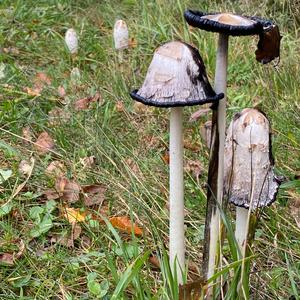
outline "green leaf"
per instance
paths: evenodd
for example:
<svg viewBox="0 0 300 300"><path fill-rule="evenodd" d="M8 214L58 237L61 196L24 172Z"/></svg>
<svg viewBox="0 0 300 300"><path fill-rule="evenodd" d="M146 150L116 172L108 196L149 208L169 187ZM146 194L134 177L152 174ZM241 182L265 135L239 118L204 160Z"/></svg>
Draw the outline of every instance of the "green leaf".
<svg viewBox="0 0 300 300"><path fill-rule="evenodd" d="M151 251L147 251L144 255L139 257L132 263L128 266L126 270L120 278L120 279L111 298L111 300L122 299L122 294L128 285L138 273L149 256Z"/></svg>
<svg viewBox="0 0 300 300"><path fill-rule="evenodd" d="M0 184L1 184L7 180L11 177L13 173L12 170L9 169L5 170L4 169L0 169Z"/></svg>
<svg viewBox="0 0 300 300"><path fill-rule="evenodd" d="M10 213L11 209L13 208L13 204L12 201L10 201L6 203L5 204L0 206L0 217L2 217Z"/></svg>

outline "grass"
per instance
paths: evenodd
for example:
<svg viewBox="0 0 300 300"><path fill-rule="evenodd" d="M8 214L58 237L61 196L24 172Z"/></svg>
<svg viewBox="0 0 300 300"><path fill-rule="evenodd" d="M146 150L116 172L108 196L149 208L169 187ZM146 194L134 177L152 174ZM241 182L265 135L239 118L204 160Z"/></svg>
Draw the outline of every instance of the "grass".
<svg viewBox="0 0 300 300"><path fill-rule="evenodd" d="M168 212L166 207L168 196L168 166L163 159L167 151L168 139L168 111L161 109L138 109L128 95L129 91L140 86L155 48L166 40L181 39L198 47L206 65L209 78L213 81L217 35L189 28L183 19L183 12L187 7L211 11L230 11L273 18L278 23L283 37L280 63L276 69L273 65L261 66L255 60L256 37L230 38L230 48L228 82L228 122L234 113L246 107L258 106L270 117L273 130L273 150L276 161L277 172L290 181L281 188L276 204L261 213L253 249L250 289L251 299L299 299L300 273L300 231L291 212L297 209L296 201L299 196L299 130L298 78L299 71L299 2L286 0L262 1L241 1L237 4L230 1L156 1L128 0L120 1L20 0L16 1L0 1L0 36L1 46L0 59L6 76L0 80L0 170L13 170L13 175L1 185L0 204L5 203L25 179L17 172L20 160L35 158L33 173L24 188L12 198L9 210L0 217L0 253L17 253L20 241L24 242L26 250L13 266L0 265L0 299L96 299L101 290L104 299L178 299L176 280L170 274L165 246L168 242ZM51 242L51 236L71 231L71 226L59 213L60 200L56 202L53 210L46 209L46 202L43 191L54 186L55 179L45 176L45 169L53 159L65 163L68 177L82 184L100 183L107 187L104 204L108 215L126 215L143 227L144 233L142 239L121 233L111 226L89 221L82 224L82 233L72 249ZM195 123L187 123L189 116L197 108L186 108L185 113L185 160L201 161L203 170L198 183L191 173L185 173L187 258L200 268L205 212L205 188L208 160L208 151L200 137L199 126L208 120L208 116ZM122 63L113 47L112 28L117 17L126 20L131 35L137 42L137 46L124 51ZM32 143L26 143L22 137L22 129L29 127L35 140L41 132L46 131L55 139L55 151L44 155L38 155ZM28 236L35 222L29 213L41 206L41 216L51 223L51 229L35 238ZM75 28L80 37L78 54L74 59L70 56L64 43L64 32L71 27ZM37 72L42 72L51 78L51 84L43 89L41 96L31 97L23 88L33 87ZM73 103L78 99L94 95L98 90L103 100L93 104L89 110L75 111ZM234 264L229 244L225 243L225 256L229 264L222 275L230 283L237 282L229 269L238 273L240 264ZM65 116L55 125L49 124L49 112L58 107L70 115L69 119ZM150 251L155 251L161 263L161 270L154 269L148 261ZM79 160L91 155L96 157L96 165L91 168L84 167ZM77 67L82 77L77 81L70 78L71 69ZM62 85L67 93L63 105L57 90ZM80 201L67 206L84 209L84 204ZM195 280L195 275L190 271L187 275L189 281ZM96 213L102 213L103 206L94 207Z"/></svg>

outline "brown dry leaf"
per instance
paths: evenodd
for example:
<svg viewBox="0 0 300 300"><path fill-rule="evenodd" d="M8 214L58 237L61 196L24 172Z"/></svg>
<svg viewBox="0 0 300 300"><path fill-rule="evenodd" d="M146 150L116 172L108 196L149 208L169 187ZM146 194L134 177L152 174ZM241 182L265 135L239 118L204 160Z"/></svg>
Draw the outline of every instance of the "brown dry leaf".
<svg viewBox="0 0 300 300"><path fill-rule="evenodd" d="M8 48L3 48L3 52L7 54L16 55L16 56L20 54L20 52L17 48L13 47L6 47Z"/></svg>
<svg viewBox="0 0 300 300"><path fill-rule="evenodd" d="M76 223L72 224L72 230L70 235L68 236L53 236L51 239L51 243L56 243L69 248L73 248L74 246L74 241L78 239L80 236L82 230L80 225Z"/></svg>
<svg viewBox="0 0 300 300"><path fill-rule="evenodd" d="M128 165L131 170L133 174L140 178L144 177L143 176L143 175L138 165L133 159L129 158L125 160L126 164Z"/></svg>
<svg viewBox="0 0 300 300"><path fill-rule="evenodd" d="M45 154L47 153L54 148L54 142L51 136L46 132L42 132L38 137L37 141L35 143L35 147L37 151L41 154Z"/></svg>
<svg viewBox="0 0 300 300"><path fill-rule="evenodd" d="M90 168L94 166L95 164L96 159L95 156L90 156L88 157L80 158L80 162L83 166L85 168Z"/></svg>
<svg viewBox="0 0 300 300"><path fill-rule="evenodd" d="M135 101L133 107L135 113L141 114L145 114L148 110L149 107L140 102Z"/></svg>
<svg viewBox="0 0 300 300"><path fill-rule="evenodd" d="M70 203L78 202L81 189L80 185L77 182L66 179L68 178L62 177L58 177L55 183L55 187L56 191L60 194L60 198Z"/></svg>
<svg viewBox="0 0 300 300"><path fill-rule="evenodd" d="M187 160L186 165L185 164L184 170L189 173L192 173L195 178L197 181L198 183L200 175L203 173L204 169L200 161Z"/></svg>
<svg viewBox="0 0 300 300"><path fill-rule="evenodd" d="M183 144L184 146L184 148L188 149L194 152L198 152L200 150L200 146L192 141L190 140L184 140Z"/></svg>
<svg viewBox="0 0 300 300"><path fill-rule="evenodd" d="M2 264L10 266L13 266L14 264L14 254L10 253L3 253L1 254L0 255L0 265Z"/></svg>
<svg viewBox="0 0 300 300"><path fill-rule="evenodd" d="M158 257L154 255L150 255L149 258L149 263L155 267L155 268L160 269L160 263L158 258L156 258Z"/></svg>
<svg viewBox="0 0 300 300"><path fill-rule="evenodd" d="M125 111L125 107L123 102L121 101L117 101L116 105L115 106L117 112L124 112Z"/></svg>
<svg viewBox="0 0 300 300"><path fill-rule="evenodd" d="M82 211L80 211L80 209L73 208L69 207L64 207L63 210L63 216L70 224L74 224L74 225L79 222L84 222L86 217L86 212Z"/></svg>
<svg viewBox="0 0 300 300"><path fill-rule="evenodd" d="M162 157L162 159L164 162L164 163L169 165L170 161L170 158L169 151L166 151Z"/></svg>
<svg viewBox="0 0 300 300"><path fill-rule="evenodd" d="M132 37L131 39L130 37L128 44L130 49L131 48L136 48L137 46L137 40L136 39Z"/></svg>
<svg viewBox="0 0 300 300"><path fill-rule="evenodd" d="M57 90L59 97L64 98L66 96L66 92L64 87L63 86L59 86Z"/></svg>
<svg viewBox="0 0 300 300"><path fill-rule="evenodd" d="M35 87L39 87L41 88L45 85L51 85L51 81L50 77L46 74L42 72L38 72L35 77L34 82Z"/></svg>
<svg viewBox="0 0 300 300"><path fill-rule="evenodd" d="M105 199L105 193L107 189L102 185L96 184L92 184L94 185L90 185L82 186L82 190L84 194L84 202L86 206L99 205L101 205Z"/></svg>
<svg viewBox="0 0 300 300"><path fill-rule="evenodd" d="M140 138L142 143L143 141L144 145L147 149L151 149L158 148L158 147L160 143L160 141L158 137L151 135L149 135L143 136L141 134Z"/></svg>
<svg viewBox="0 0 300 300"><path fill-rule="evenodd" d="M55 200L60 198L60 194L55 190L53 189L49 189L45 191L44 190L43 194L47 199L48 200Z"/></svg>
<svg viewBox="0 0 300 300"><path fill-rule="evenodd" d="M54 126L66 123L67 122L68 122L71 117L71 113L68 111L64 109L56 107L57 108L54 108L48 113L49 121L48 120L49 125Z"/></svg>
<svg viewBox="0 0 300 300"><path fill-rule="evenodd" d="M28 161L24 160L22 160L19 165L19 168L18 169L20 174L23 175L29 175L32 171L32 166Z"/></svg>
<svg viewBox="0 0 300 300"><path fill-rule="evenodd" d="M190 117L189 122L194 122L198 120L199 118L209 113L210 111L210 109L208 108L203 108L205 109L200 109L192 114Z"/></svg>
<svg viewBox="0 0 300 300"><path fill-rule="evenodd" d="M130 218L129 218L126 216L121 216L117 217L113 217L109 218L109 220L114 228L120 229L119 230L127 233L130 234L133 232L136 236L141 236L143 233L142 229L135 224L131 222Z"/></svg>
<svg viewBox="0 0 300 300"><path fill-rule="evenodd" d="M199 300L204 292L205 287L206 289L206 285L205 281L201 280L197 280L192 282L181 285L179 285L179 300Z"/></svg>
<svg viewBox="0 0 300 300"><path fill-rule="evenodd" d="M75 100L74 107L76 111L85 110L90 108L90 104L94 102L97 102L102 100L101 95L98 91L94 96L90 97L83 98L76 101Z"/></svg>
<svg viewBox="0 0 300 300"><path fill-rule="evenodd" d="M290 212L296 223L298 228L300 228L300 195L294 191L288 191L288 193L291 198L289 202L289 204Z"/></svg>
<svg viewBox="0 0 300 300"><path fill-rule="evenodd" d="M45 170L45 174L50 177L60 177L64 175L66 171L66 169L65 165L61 162L57 160L55 160L50 163Z"/></svg>
<svg viewBox="0 0 300 300"><path fill-rule="evenodd" d="M0 264L4 264L9 266L13 266L16 260L20 258L24 253L26 248L25 247L25 243L20 239L12 241L13 244L17 244L18 246L18 251L13 253L4 253L0 254Z"/></svg>
<svg viewBox="0 0 300 300"><path fill-rule="evenodd" d="M36 97L41 95L41 89L39 88L34 87L34 88L25 87L24 90L29 96Z"/></svg>
<svg viewBox="0 0 300 300"><path fill-rule="evenodd" d="M75 101L74 106L75 110L79 111L80 110L85 110L89 108L90 100L88 97L87 98L83 98Z"/></svg>
<svg viewBox="0 0 300 300"><path fill-rule="evenodd" d="M28 141L24 141L27 142L32 141L33 137L33 134L29 126L27 126L23 128L22 131L22 137Z"/></svg>

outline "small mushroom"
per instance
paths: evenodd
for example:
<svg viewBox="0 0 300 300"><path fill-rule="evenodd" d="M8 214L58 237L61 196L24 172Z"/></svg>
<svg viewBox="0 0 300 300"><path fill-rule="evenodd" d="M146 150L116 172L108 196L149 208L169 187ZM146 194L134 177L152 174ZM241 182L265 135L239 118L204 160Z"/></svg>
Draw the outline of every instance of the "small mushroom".
<svg viewBox="0 0 300 300"><path fill-rule="evenodd" d="M210 158L208 176L207 209L205 229L205 238L206 242L204 246L203 259L203 268L204 276L208 279L214 274L216 259L218 242L220 239L220 214L217 207L222 207L223 189L224 161L224 148L226 120L226 95L228 55L228 40L230 35L235 36L260 35L270 26L274 26L272 22L258 18L250 18L228 13L205 13L197 11L188 10L184 12L184 16L189 25L208 31L219 33L218 47L216 61L215 85L214 88L217 93L224 93L225 97L220 101L218 107L213 111L212 122L212 134Z"/></svg>
<svg viewBox="0 0 300 300"><path fill-rule="evenodd" d="M122 50L128 48L129 44L129 35L127 26L125 21L121 20L117 20L114 26L113 35L114 39L114 43L116 50Z"/></svg>
<svg viewBox="0 0 300 300"><path fill-rule="evenodd" d="M274 162L271 149L270 129L270 125L266 116L258 110L248 108L235 115L227 131L227 135L225 145L225 151L224 164L225 168L224 179L224 193L228 199L228 201L236 206L236 229L235 233L239 246L243 249L247 238L250 213L256 210L270 205L275 201L281 180L274 174Z"/></svg>
<svg viewBox="0 0 300 300"><path fill-rule="evenodd" d="M223 94L216 94L209 83L206 73L204 64L199 53L196 49L185 43L177 41L173 41L160 46L155 52L144 82L141 88L132 92L131 97L135 100L147 105L167 108L171 107L170 118L170 145L169 149L170 157L170 233L170 243L169 247L170 255L170 265L174 273L176 265L178 283L182 283L182 277L185 265L184 218L184 198L183 175L183 153L182 118L182 106L197 105L208 103L214 103L223 97Z"/></svg>
<svg viewBox="0 0 300 300"><path fill-rule="evenodd" d="M65 34L65 42L71 54L76 54L78 51L78 39L76 31L72 28L71 28L67 30Z"/></svg>

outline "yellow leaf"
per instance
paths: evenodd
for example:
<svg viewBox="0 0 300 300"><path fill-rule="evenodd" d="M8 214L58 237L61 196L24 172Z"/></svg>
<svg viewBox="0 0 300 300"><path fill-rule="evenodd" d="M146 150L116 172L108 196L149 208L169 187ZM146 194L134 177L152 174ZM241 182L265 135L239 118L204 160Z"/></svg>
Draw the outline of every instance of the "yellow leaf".
<svg viewBox="0 0 300 300"><path fill-rule="evenodd" d="M81 212L80 209L77 209L69 207L64 207L63 211L64 209L63 215L66 220L71 224L76 224L77 222L81 222L85 221L86 214L85 212Z"/></svg>

